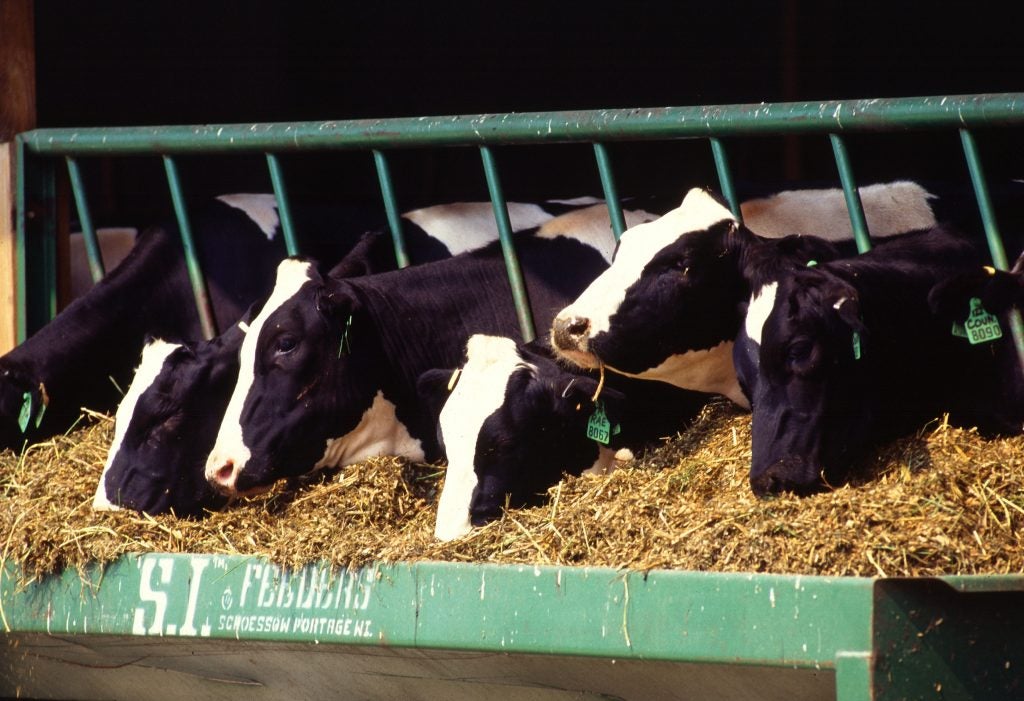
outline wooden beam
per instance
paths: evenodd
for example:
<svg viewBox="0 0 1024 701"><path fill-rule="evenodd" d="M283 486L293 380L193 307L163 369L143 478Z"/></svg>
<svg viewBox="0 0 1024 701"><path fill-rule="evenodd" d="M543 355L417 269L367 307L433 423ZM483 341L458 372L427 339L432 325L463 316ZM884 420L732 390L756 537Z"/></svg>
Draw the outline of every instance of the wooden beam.
<svg viewBox="0 0 1024 701"><path fill-rule="evenodd" d="M15 262L15 148L12 142L16 134L36 127L35 49L33 0L0 0L0 353L5 353L17 344L17 280Z"/></svg>
<svg viewBox="0 0 1024 701"><path fill-rule="evenodd" d="M36 123L34 15L32 0L0 0L0 97L0 142L11 141L15 134L34 128Z"/></svg>
<svg viewBox="0 0 1024 701"><path fill-rule="evenodd" d="M15 261L15 209L14 166L15 150L13 142L0 143L0 353L6 353L17 344L18 313L19 307L17 303L17 279Z"/></svg>

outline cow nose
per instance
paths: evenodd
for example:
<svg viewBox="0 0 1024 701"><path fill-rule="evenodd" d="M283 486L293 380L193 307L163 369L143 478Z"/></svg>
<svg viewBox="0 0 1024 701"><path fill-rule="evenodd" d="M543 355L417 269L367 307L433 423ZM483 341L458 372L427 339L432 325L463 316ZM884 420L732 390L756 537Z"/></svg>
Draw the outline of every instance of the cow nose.
<svg viewBox="0 0 1024 701"><path fill-rule="evenodd" d="M760 497L777 494L784 492L791 492L798 496L806 496L820 490L823 486L818 478L808 473L807 467L812 464L799 458L791 458L782 460L771 465L762 473L750 478L750 484L753 492Z"/></svg>
<svg viewBox="0 0 1024 701"><path fill-rule="evenodd" d="M588 337L591 326L591 321L587 317L571 316L555 318L552 325L552 341L556 348L563 350L573 350L586 351Z"/></svg>
<svg viewBox="0 0 1024 701"><path fill-rule="evenodd" d="M234 487L237 475L234 462L230 459L226 459L223 463L208 475L208 479L212 486L220 492L226 494L230 494L234 492Z"/></svg>

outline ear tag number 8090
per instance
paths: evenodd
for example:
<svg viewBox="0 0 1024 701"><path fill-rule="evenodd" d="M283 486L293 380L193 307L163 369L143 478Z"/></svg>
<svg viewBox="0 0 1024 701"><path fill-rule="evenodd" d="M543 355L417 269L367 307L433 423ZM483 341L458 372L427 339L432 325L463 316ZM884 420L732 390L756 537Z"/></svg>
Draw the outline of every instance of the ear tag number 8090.
<svg viewBox="0 0 1024 701"><path fill-rule="evenodd" d="M970 298L970 312L964 326L968 340L973 345L997 340L1002 337L1002 332L997 318L985 310L979 298Z"/></svg>

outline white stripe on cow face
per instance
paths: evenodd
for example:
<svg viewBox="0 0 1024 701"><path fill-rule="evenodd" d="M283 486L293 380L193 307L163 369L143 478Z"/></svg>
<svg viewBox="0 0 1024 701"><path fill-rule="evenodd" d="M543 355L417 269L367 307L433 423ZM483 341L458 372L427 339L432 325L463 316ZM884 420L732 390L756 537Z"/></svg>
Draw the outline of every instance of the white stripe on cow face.
<svg viewBox="0 0 1024 701"><path fill-rule="evenodd" d="M692 189L686 196L680 206L654 221L636 226L624 233L620 239L618 252L611 267L594 280L578 299L559 313L558 318L585 318L590 320L590 337L609 329L611 316L616 312L624 299L627 289L638 281L644 269L657 253L689 232L704 230L722 220L734 220L731 212L720 204L706 190Z"/></svg>
<svg viewBox="0 0 1024 701"><path fill-rule="evenodd" d="M452 203L414 210L403 215L431 236L444 244L451 254L455 255L481 247L498 238L497 226L492 205L488 203ZM535 204L509 202L507 206L512 230L517 231L537 227L554 217Z"/></svg>
<svg viewBox="0 0 1024 701"><path fill-rule="evenodd" d="M182 344L169 343L161 339L156 339L146 344L142 352L140 363L135 372L132 382L118 407L115 417L115 433L92 505L94 510L117 510L121 508L109 500L112 495L107 495L105 487L106 476L122 444L135 411L138 400L145 391L150 388L163 369L166 358Z"/></svg>
<svg viewBox="0 0 1024 701"><path fill-rule="evenodd" d="M745 322L745 331L747 336L760 347L764 324L773 309L778 285L777 281L763 286L760 290L754 292L748 306Z"/></svg>
<svg viewBox="0 0 1024 701"><path fill-rule="evenodd" d="M611 225L607 205L601 204L570 212L557 217L542 225L535 235L539 238L553 239L561 236L576 240L597 250L607 263L611 263L616 243ZM627 210L623 212L627 229L658 219L656 215L641 210Z"/></svg>
<svg viewBox="0 0 1024 701"><path fill-rule="evenodd" d="M244 212L261 230L266 236L268 240L273 240L277 231L279 224L276 199L273 194L230 194L217 197L221 202Z"/></svg>
<svg viewBox="0 0 1024 701"><path fill-rule="evenodd" d="M238 379L221 424L214 447L207 459L205 473L208 480L212 479L220 468L230 463L234 465L234 476L238 474L251 456L251 452L244 442L241 423L241 413L255 378L256 351L261 331L269 316L297 294L302 285L309 281L312 268L311 262L292 259L285 259L279 264L275 286L270 296L258 315L250 324L239 353L240 366Z"/></svg>
<svg viewBox="0 0 1024 701"><path fill-rule="evenodd" d="M467 361L455 386L440 413L440 426L448 460L448 465L443 489L439 501L434 536L443 541L451 540L471 531L470 501L478 480L474 468L476 446L480 430L485 420L505 402L509 377L518 367L532 367L523 362L512 339L477 334L471 337L467 344Z"/></svg>
<svg viewBox="0 0 1024 701"><path fill-rule="evenodd" d="M401 456L414 461L423 461L425 457L421 441L412 437L405 425L397 417L395 404L384 398L382 391L378 391L370 408L366 410L357 426L351 431L343 436L327 440L324 456L314 465L314 469L345 466L378 456L385 455Z"/></svg>

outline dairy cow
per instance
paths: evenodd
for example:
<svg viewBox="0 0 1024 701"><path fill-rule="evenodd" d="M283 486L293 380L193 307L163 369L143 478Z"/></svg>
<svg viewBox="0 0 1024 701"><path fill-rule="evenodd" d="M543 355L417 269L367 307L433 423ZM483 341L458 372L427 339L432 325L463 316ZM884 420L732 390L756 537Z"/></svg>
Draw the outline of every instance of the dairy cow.
<svg viewBox="0 0 1024 701"><path fill-rule="evenodd" d="M179 515L198 516L225 503L207 483L202 465L211 449L238 372L238 353L244 333L236 327L210 342L168 342L158 338L146 345L132 383L117 412L114 438L94 500L94 509L127 507L153 514L171 510ZM414 264L449 257L450 253L471 250L496 238L497 232L489 203L457 203L413 211L404 215L419 234L409 237L407 249ZM379 231L365 235L330 272L331 278L347 277L394 269L395 261L389 238ZM529 226L561 209L579 223L575 208L582 207L607 229L607 209L578 200L569 202L545 202L543 207L514 203L510 207L512 226ZM653 217L643 212L629 212L631 220Z"/></svg>
<svg viewBox="0 0 1024 701"><path fill-rule="evenodd" d="M471 334L518 335L518 325L500 248L494 245L445 260L403 270L350 279L323 278L309 260L290 259L280 264L276 286L242 343L239 378L205 469L209 480L225 494L245 493L268 486L278 478L301 474L323 466L348 464L380 453L435 460L440 454L435 428L417 400L416 379L430 368L457 366L466 341ZM562 234L553 238L519 234L515 241L535 323L545 329L556 310L578 293L608 264L596 248Z"/></svg>
<svg viewBox="0 0 1024 701"><path fill-rule="evenodd" d="M743 203L744 226L709 192L697 189L689 191L681 206L656 220L625 232L611 267L594 281L578 299L557 314L551 330L551 344L560 356L586 369L602 365L621 374L667 382L686 389L722 394L745 408L750 405L737 381L732 358L732 344L744 316L744 306L755 290L744 276L746 244L762 231L775 237L781 233L823 236L849 254L854 250L842 192L837 190L789 191L764 199ZM915 183L897 182L860 188L860 196L874 237L879 238L935 225L931 194Z"/></svg>
<svg viewBox="0 0 1024 701"><path fill-rule="evenodd" d="M448 465L437 511L435 537L448 541L500 516L503 507L537 504L563 474L602 473L614 468L616 449L638 450L680 430L702 407L708 397L660 383L608 376L606 385L593 373L566 370L554 361L550 350L539 344L523 344L506 337L473 335L466 344L465 361L458 369L433 369L419 377L419 392L437 409L438 429Z"/></svg>
<svg viewBox="0 0 1024 701"><path fill-rule="evenodd" d="M148 227L139 237L131 253L100 282L22 344L0 358L0 447L17 448L67 428L76 420L83 405L103 412L115 408L120 397L117 385L126 385L147 335L178 340L196 340L203 337L175 224ZM196 208L191 220L200 264L205 274L218 329L230 327L254 299L266 297L273 283L276 265L285 255L275 200L270 194L230 194ZM405 214L403 223L412 260L432 260L473 248L497 236L490 203L460 203L425 208ZM378 208L332 205L295 205L293 215L302 251L328 263L338 260L367 231L383 229L385 221ZM587 203L509 203L509 214L514 229L534 228L559 214ZM371 250L373 267L394 266L394 253L384 238ZM18 419L25 413L31 417L28 422Z"/></svg>
<svg viewBox="0 0 1024 701"><path fill-rule="evenodd" d="M760 321L744 327L760 348L757 364L740 363L738 369L745 386L752 388L752 462L749 482L758 495L787 491L804 494L845 480L852 460L876 442L908 432L947 411L952 421L998 429L999 417L983 388L992 387L995 377L991 361L977 374L963 371L971 365L969 345L951 334L949 324L931 315L927 297L937 283L980 265L981 256L971 239L942 226L931 230L898 238L862 255L793 271L765 290L750 310Z"/></svg>

